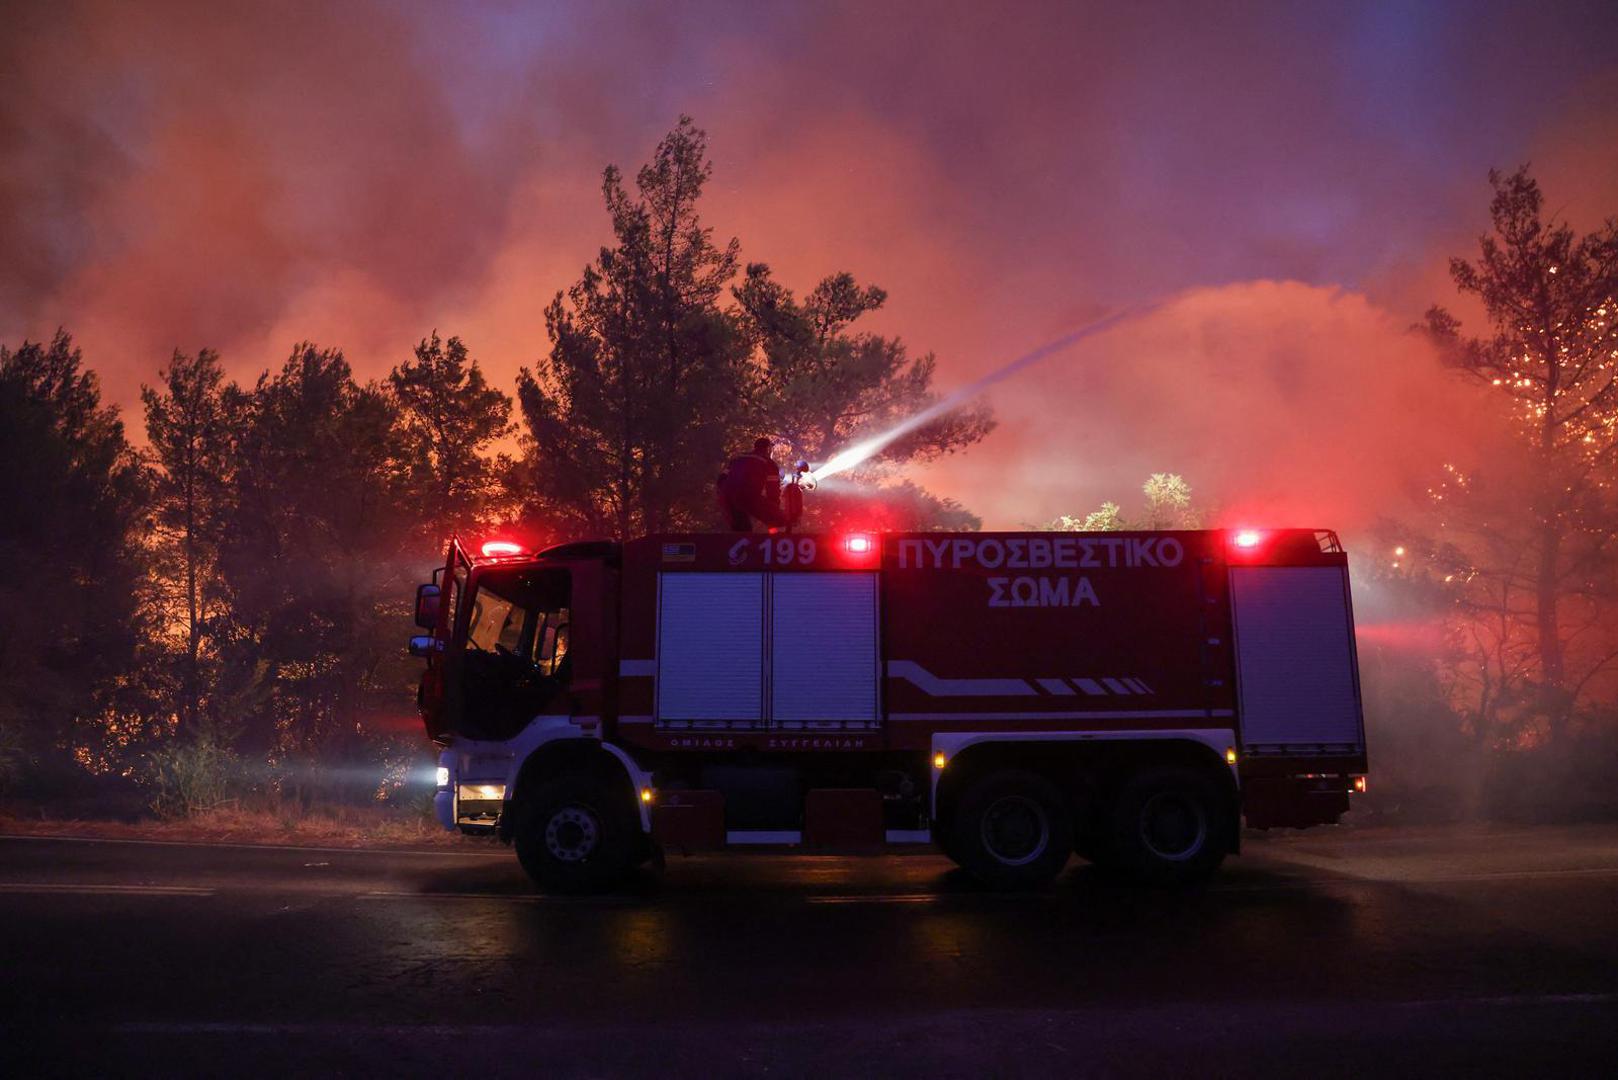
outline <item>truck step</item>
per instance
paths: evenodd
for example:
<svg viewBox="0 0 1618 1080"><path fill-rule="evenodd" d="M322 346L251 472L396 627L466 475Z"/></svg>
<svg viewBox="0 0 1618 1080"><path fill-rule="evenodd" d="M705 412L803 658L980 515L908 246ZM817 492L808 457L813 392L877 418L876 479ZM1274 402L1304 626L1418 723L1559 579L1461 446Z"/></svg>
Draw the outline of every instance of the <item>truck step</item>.
<svg viewBox="0 0 1618 1080"><path fill-rule="evenodd" d="M730 830L725 833L727 845L796 845L802 843L802 833L798 830L749 830Z"/></svg>

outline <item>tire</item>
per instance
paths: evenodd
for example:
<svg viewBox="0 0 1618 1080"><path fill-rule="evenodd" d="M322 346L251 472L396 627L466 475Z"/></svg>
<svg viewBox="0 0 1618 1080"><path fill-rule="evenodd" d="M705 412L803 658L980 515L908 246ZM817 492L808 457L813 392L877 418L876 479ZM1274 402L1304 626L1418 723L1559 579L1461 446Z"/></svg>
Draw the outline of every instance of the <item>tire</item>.
<svg viewBox="0 0 1618 1080"><path fill-rule="evenodd" d="M1049 884L1063 869L1073 849L1072 813L1060 790L1042 775L1018 770L1008 770L990 774L968 789L954 812L948 851L965 869L989 887L1002 890L1038 888Z"/></svg>
<svg viewBox="0 0 1618 1080"><path fill-rule="evenodd" d="M642 860L646 844L635 808L613 782L590 776L567 776L543 783L526 799L514 837L517 858L525 871L542 890L565 893L591 893L607 891L621 884Z"/></svg>
<svg viewBox="0 0 1618 1080"><path fill-rule="evenodd" d="M953 839L954 834L952 829L941 825L941 823L935 823L933 827L933 842L940 852L957 865L960 865L961 861L955 853Z"/></svg>
<svg viewBox="0 0 1618 1080"><path fill-rule="evenodd" d="M1161 767L1143 770L1125 781L1110 812L1110 830L1101 851L1106 853L1105 865L1113 866L1140 883L1163 886L1184 886L1204 880L1220 866L1233 840L1234 816L1230 797L1218 780L1203 770L1181 767Z"/></svg>

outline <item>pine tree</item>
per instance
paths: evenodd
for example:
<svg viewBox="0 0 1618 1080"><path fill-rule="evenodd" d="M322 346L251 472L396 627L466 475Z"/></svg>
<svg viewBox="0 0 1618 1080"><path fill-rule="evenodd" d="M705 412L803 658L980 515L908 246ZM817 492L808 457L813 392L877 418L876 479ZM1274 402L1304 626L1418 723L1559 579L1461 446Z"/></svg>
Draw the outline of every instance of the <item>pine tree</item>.
<svg viewBox="0 0 1618 1080"><path fill-rule="evenodd" d="M936 357L931 353L913 357L900 339L854 330L853 323L886 303L886 292L875 285L861 287L851 273L837 273L824 278L801 302L773 277L767 265L749 264L742 284L733 291L741 324L754 350L754 426L785 444L792 459L821 464L838 451L884 431L935 404ZM984 405L971 405L950 412L891 443L808 502L806 526L828 528L859 525L866 528L941 529L977 528L980 521L952 500L937 498L910 481L893 481L898 468L908 463L929 461L979 442L995 427L991 411Z"/></svg>
<svg viewBox="0 0 1618 1080"><path fill-rule="evenodd" d="M341 351L300 343L277 374L261 376L250 394L232 468L234 513L220 540L220 569L229 588L230 622L225 631L226 675L245 704L251 740L275 760L333 765L363 753L362 721L375 704L397 709L398 687L380 674L401 657L398 635L412 581L406 558L414 509L408 495L395 401L381 386L357 384Z"/></svg>
<svg viewBox="0 0 1618 1080"><path fill-rule="evenodd" d="M142 388L150 460L153 465L153 510L159 539L155 575L164 585L159 598L165 623L180 624L184 645L180 659L176 710L182 732L193 735L203 711L204 683L203 654L208 604L218 590L212 588L220 531L229 514L232 420L243 412L242 394L233 386L226 387L217 352L204 348L193 356L175 350L168 366L159 373L160 386Z"/></svg>
<svg viewBox="0 0 1618 1080"><path fill-rule="evenodd" d="M498 495L497 470L486 454L491 446L510 433L511 398L489 385L478 363L458 336L442 341L436 332L416 346L413 358L395 367L387 380L400 409L401 443L410 489L417 502L418 524L425 540L440 546L456 528L467 528L490 515Z"/></svg>
<svg viewBox="0 0 1618 1080"><path fill-rule="evenodd" d="M1481 299L1494 334L1489 339L1463 337L1459 320L1438 306L1428 311L1427 329L1461 371L1505 396L1523 458L1515 464L1521 498L1513 512L1500 513L1498 495L1482 491L1474 478L1454 476L1434 492L1443 504L1438 554L1451 581L1487 593L1486 607L1510 629L1506 637L1530 641L1531 668L1521 678L1537 689L1537 707L1553 737L1564 728L1583 691L1618 659L1618 643L1601 630L1613 611L1613 551L1618 532L1614 485L1618 454L1618 220L1609 220L1595 232L1579 238L1566 224L1544 219L1542 193L1526 167L1508 176L1492 171L1491 234L1481 237L1479 260L1451 259L1451 275L1459 291ZM1571 667L1569 649L1576 632L1580 640L1576 665Z"/></svg>
<svg viewBox="0 0 1618 1080"><path fill-rule="evenodd" d="M147 476L126 438L115 408L102 404L98 382L68 333L59 330L49 344L26 341L14 351L0 345L0 461L0 501L9 511L0 536L0 558L13 571L0 586L0 607L10 615L0 622L0 724L22 733L20 741L31 757L62 759L71 749L76 730L133 707L130 698L138 693L137 650L142 636L136 594L146 566L140 544L147 497Z"/></svg>
<svg viewBox="0 0 1618 1080"><path fill-rule="evenodd" d="M551 351L536 373L523 369L517 387L523 422L524 459L507 479L530 511L557 516L572 533L618 536L705 525L712 516L712 483L745 410L747 345L718 302L735 273L740 245L734 239L719 247L698 214L697 202L711 174L704 133L683 116L635 178L636 196L629 194L616 167L606 169L601 187L615 237L570 289L556 296L545 312Z"/></svg>

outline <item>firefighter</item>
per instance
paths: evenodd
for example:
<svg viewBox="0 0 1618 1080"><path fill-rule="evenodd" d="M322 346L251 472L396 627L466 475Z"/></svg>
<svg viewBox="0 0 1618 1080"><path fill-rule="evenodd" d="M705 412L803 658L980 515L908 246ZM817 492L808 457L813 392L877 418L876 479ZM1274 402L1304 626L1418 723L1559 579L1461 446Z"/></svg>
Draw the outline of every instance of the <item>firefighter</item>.
<svg viewBox="0 0 1618 1080"><path fill-rule="evenodd" d="M755 442L751 453L732 458L717 480L716 494L728 528L738 532L751 532L755 520L769 527L780 527L788 523L781 507L781 484L779 470L772 456L773 445L770 439L761 436Z"/></svg>

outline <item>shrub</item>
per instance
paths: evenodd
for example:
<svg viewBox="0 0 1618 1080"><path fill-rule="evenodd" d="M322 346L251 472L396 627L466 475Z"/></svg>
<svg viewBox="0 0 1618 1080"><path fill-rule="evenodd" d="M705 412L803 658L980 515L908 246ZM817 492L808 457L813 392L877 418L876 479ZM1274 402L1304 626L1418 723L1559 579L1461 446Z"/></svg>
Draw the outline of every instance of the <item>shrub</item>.
<svg viewBox="0 0 1618 1080"><path fill-rule="evenodd" d="M148 783L152 792L151 805L154 812L163 817L198 816L236 803L242 778L241 762L235 753L212 733L204 731L193 737L171 743L148 754Z"/></svg>

